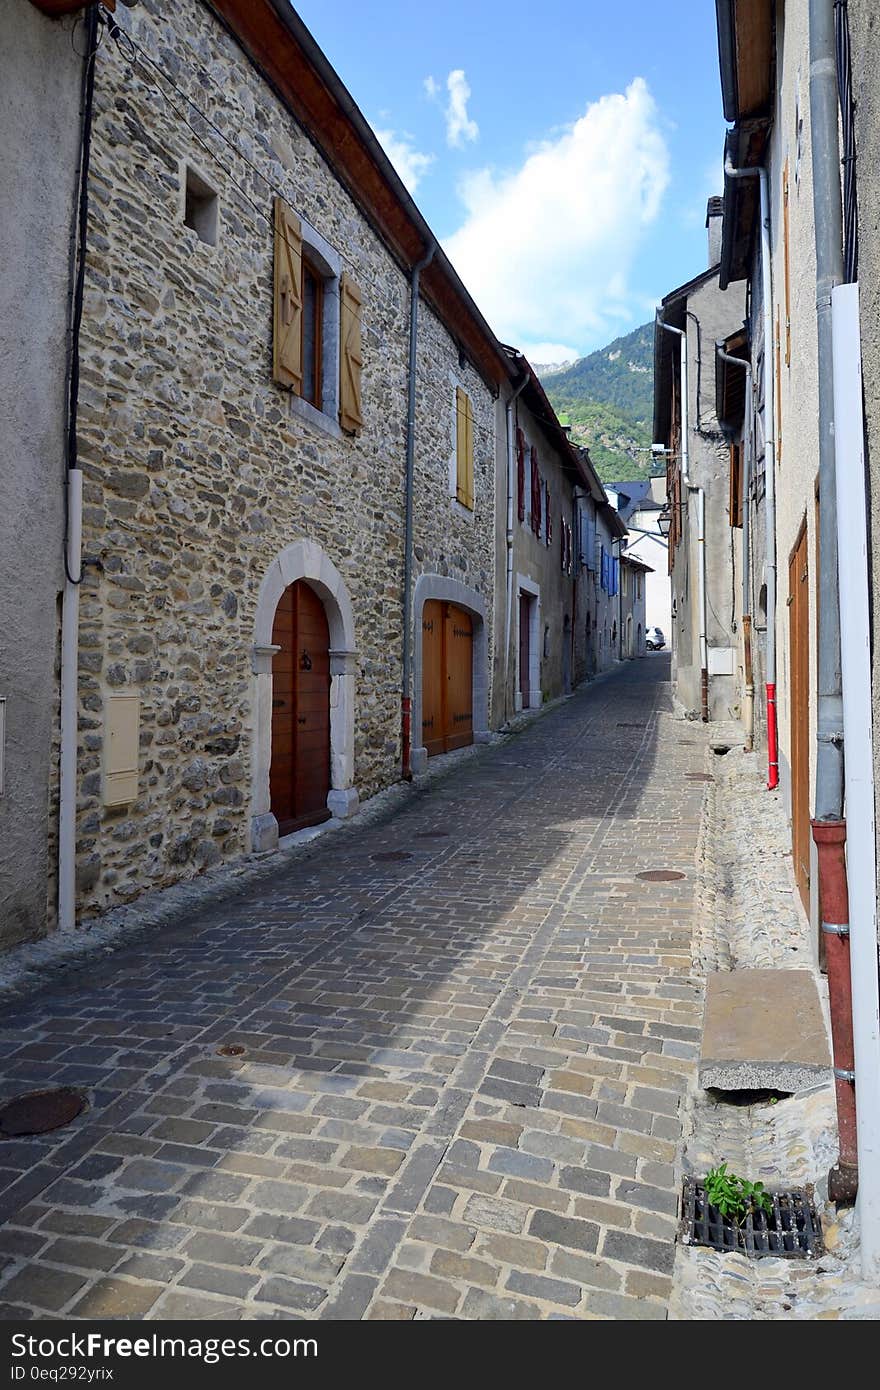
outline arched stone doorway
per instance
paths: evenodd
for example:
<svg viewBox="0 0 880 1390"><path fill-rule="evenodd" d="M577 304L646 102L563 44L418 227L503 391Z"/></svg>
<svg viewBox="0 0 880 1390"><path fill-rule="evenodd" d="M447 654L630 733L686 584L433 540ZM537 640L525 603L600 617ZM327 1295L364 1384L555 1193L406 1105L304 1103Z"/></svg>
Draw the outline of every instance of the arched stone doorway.
<svg viewBox="0 0 880 1390"><path fill-rule="evenodd" d="M283 644L274 641L276 617L284 593L303 580L323 606L329 638L329 789L325 804L332 815L344 818L356 813L359 799L354 785L354 687L356 655L352 606L344 581L332 562L315 542L300 540L286 547L269 566L260 588L254 632L252 667L254 676L251 787L251 839L253 851L264 852L278 847L279 823L273 811L270 790L270 769L272 754L273 659Z"/></svg>
<svg viewBox="0 0 880 1390"><path fill-rule="evenodd" d="M423 639L423 620L426 604L446 604L463 611L470 617L471 675L472 689L471 711L473 742L483 742L488 736L488 698L489 694L488 643L485 602L480 594L459 581L431 574L420 576L415 585L413 599L413 668L411 765L414 773L425 771L429 751L425 745L423 726L424 711L423 688L425 669L425 645Z"/></svg>

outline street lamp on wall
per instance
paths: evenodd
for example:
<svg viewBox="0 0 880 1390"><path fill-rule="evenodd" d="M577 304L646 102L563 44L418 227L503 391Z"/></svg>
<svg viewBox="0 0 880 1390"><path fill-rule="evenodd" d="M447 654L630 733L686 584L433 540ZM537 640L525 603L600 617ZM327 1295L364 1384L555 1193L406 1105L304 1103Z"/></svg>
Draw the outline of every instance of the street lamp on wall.
<svg viewBox="0 0 880 1390"><path fill-rule="evenodd" d="M657 528L661 536L668 539L670 533L672 518L671 511L665 510L659 514L657 521Z"/></svg>

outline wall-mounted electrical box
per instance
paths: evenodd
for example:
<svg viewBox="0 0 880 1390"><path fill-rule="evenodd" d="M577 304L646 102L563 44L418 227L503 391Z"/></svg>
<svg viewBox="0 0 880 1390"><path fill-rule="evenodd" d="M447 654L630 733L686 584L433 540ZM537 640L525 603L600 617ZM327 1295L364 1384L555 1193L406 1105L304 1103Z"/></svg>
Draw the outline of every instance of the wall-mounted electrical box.
<svg viewBox="0 0 880 1390"><path fill-rule="evenodd" d="M129 804L137 798L138 790L139 724L140 698L133 695L110 695L105 701L104 762L104 805L113 807Z"/></svg>

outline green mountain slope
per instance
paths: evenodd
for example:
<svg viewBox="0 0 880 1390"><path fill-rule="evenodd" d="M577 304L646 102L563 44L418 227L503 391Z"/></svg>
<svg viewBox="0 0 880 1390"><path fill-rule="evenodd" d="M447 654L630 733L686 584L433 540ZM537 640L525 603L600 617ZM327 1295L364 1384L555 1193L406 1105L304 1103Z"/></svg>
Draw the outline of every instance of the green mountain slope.
<svg viewBox="0 0 880 1390"><path fill-rule="evenodd" d="M650 454L653 410L653 323L648 323L563 369L544 373L542 384L557 413L570 427L574 442L589 447L592 460L603 481L635 481L647 478L658 469Z"/></svg>

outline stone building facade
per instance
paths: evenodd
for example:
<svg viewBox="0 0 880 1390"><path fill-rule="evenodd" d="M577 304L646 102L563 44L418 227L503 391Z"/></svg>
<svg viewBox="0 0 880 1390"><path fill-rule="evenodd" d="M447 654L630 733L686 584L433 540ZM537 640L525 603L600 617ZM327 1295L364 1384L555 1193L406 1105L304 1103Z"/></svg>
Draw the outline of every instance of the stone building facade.
<svg viewBox="0 0 880 1390"><path fill-rule="evenodd" d="M605 496L587 457L571 445L530 366L520 357L517 362L526 384L510 403L509 424L511 435L507 466L499 465L496 511L499 538L507 533L508 545L497 545L496 604L499 632L497 648L495 718L500 725L522 710L538 709L548 700L570 692L589 672L578 639L584 623L580 577L584 568L580 537L580 514L587 506L595 512L594 490Z"/></svg>
<svg viewBox="0 0 880 1390"><path fill-rule="evenodd" d="M78 845L79 910L84 916L278 842L278 824L270 803L274 621L281 593L301 580L321 599L329 631L331 812L343 816L400 775L402 623L410 274L372 214L371 194L341 178L326 147L270 86L253 55L271 6L219 6L234 35L206 5L189 0L171 10L149 0L124 16L126 37L108 35L97 56L80 407L80 456L85 475L84 550L87 566L81 602ZM487 729L493 644L496 401L507 363L440 252L420 306L414 468L414 728L418 723L420 611L427 597L448 599L473 614L475 733ZM278 242L272 211L278 197L296 220L304 256L322 282L324 392L318 407L273 379L273 310ZM360 346L360 423L341 422L339 302L353 284ZM126 797L108 805L109 738L119 733L112 709L136 724L140 755ZM468 507L455 496L456 399L467 395L472 421L472 498ZM372 148L369 157L416 231L427 234L387 162ZM297 48L294 15L278 40Z"/></svg>
<svg viewBox="0 0 880 1390"><path fill-rule="evenodd" d="M74 17L53 20L28 3L6 3L0 11L0 89L0 182L6 194L0 203L0 236L6 269L0 285L0 443L2 447L4 504L0 512L0 949L44 932L53 912L48 903L54 888L55 830L51 781L57 757L57 671L65 525L66 389L70 276L70 230L76 209L83 60L74 43L83 30ZM34 177L36 140L39 144L39 177Z"/></svg>

